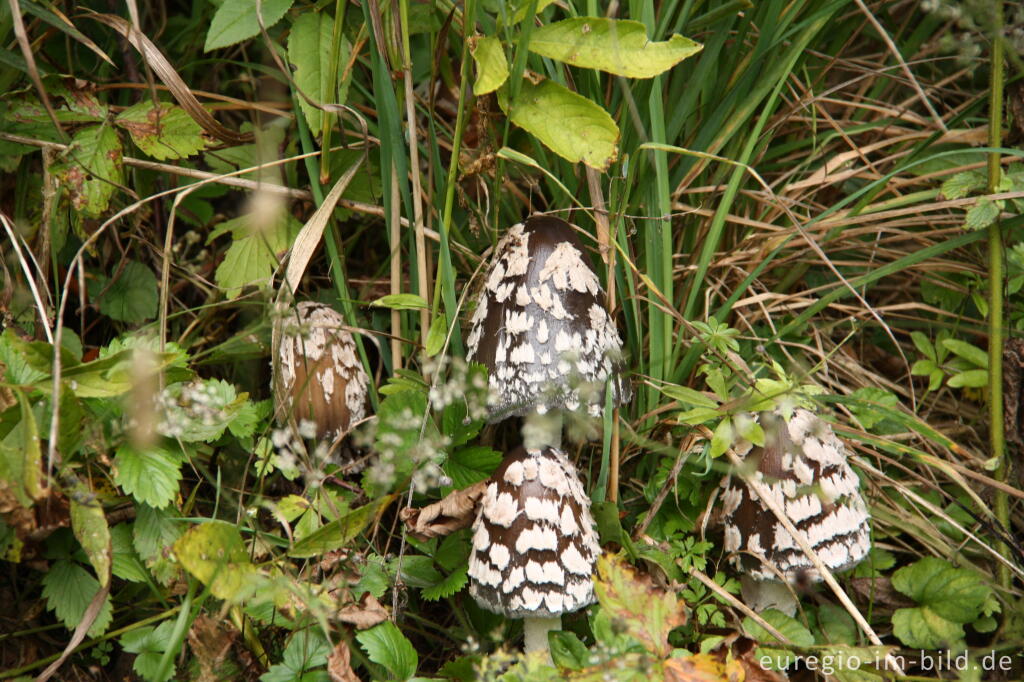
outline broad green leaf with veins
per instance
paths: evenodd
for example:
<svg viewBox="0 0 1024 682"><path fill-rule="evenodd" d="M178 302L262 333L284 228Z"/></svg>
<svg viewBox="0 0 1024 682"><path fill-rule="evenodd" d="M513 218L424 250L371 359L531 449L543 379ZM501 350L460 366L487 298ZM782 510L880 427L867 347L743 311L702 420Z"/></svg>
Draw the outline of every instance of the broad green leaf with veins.
<svg viewBox="0 0 1024 682"><path fill-rule="evenodd" d="M529 43L529 51L576 66L601 70L617 75L635 78L651 78L668 70L684 59L702 50L702 45L675 33L667 41L653 42L648 39L646 27L638 21L591 17L578 17L563 20L535 29Z"/></svg>

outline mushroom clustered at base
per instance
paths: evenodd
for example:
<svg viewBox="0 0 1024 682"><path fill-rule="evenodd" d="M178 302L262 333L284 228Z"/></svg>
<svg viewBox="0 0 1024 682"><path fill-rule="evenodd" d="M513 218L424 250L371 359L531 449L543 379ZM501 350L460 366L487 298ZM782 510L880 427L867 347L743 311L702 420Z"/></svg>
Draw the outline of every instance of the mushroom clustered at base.
<svg viewBox="0 0 1024 682"><path fill-rule="evenodd" d="M628 402L632 390L621 372L621 341L616 326L605 307L605 296L598 279L586 261L586 254L573 228L563 220L549 216L535 216L510 228L499 243L470 323L467 359L487 365L492 393L490 421L556 409L572 411L583 408L594 417L600 415L604 404L604 383L610 379L614 405Z"/></svg>
<svg viewBox="0 0 1024 682"><path fill-rule="evenodd" d="M516 618L552 617L580 609L594 602L592 574L600 550L588 499L578 478L575 468L561 450L550 447L527 449L521 447L509 454L494 473L480 502L473 528L472 549L469 561L470 593L481 606L493 612Z"/></svg>
<svg viewBox="0 0 1024 682"><path fill-rule="evenodd" d="M760 413L758 419L765 432L765 447L754 447L747 443L737 446L736 451L750 468L752 478L760 481L797 530L804 532L808 542L829 570L838 571L849 568L864 559L870 549L869 513L860 492L859 479L848 463L845 448L828 424L806 409L796 408L787 422L780 411ZM721 519L724 526L725 549L732 554L730 562L756 580L817 581L822 579L820 573L775 515L740 477L734 474L723 480Z"/></svg>
<svg viewBox="0 0 1024 682"><path fill-rule="evenodd" d="M353 337L344 327L344 320L333 308L314 302L300 302L283 320L279 359L275 363L274 395L277 420L284 422L291 415L297 424L307 421L316 424L316 436L321 439L335 440L346 434L352 426L366 417L369 379L359 358Z"/></svg>

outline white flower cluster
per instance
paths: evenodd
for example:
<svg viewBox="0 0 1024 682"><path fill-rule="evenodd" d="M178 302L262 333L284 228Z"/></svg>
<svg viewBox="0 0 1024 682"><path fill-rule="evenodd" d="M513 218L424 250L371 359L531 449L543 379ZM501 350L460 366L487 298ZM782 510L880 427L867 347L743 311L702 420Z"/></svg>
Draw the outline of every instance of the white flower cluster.
<svg viewBox="0 0 1024 682"><path fill-rule="evenodd" d="M439 357L424 359L423 367L425 376L439 376L450 365L448 375L443 383L437 382L431 386L428 396L433 409L439 411L459 402L465 403L468 421L484 420L487 416L491 389L482 371L471 371L470 365L462 358L456 358L449 363L447 358Z"/></svg>
<svg viewBox="0 0 1024 682"><path fill-rule="evenodd" d="M225 422L230 417L223 395L218 392L215 385L198 380L181 385L177 384L167 387L156 396L157 412L162 416L157 425L157 431L162 435L173 438L180 438L197 429L209 429Z"/></svg>

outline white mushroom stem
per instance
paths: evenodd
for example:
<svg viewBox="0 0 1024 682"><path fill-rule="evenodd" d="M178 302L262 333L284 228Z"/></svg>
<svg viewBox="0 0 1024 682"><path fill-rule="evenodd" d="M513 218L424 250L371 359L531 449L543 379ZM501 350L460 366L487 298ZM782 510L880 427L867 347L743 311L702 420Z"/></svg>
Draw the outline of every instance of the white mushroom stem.
<svg viewBox="0 0 1024 682"><path fill-rule="evenodd" d="M524 629L524 649L527 654L537 651L547 652L549 661L550 657L548 632L561 629L561 616L552 617L527 617L523 619Z"/></svg>
<svg viewBox="0 0 1024 682"><path fill-rule="evenodd" d="M564 418L560 411L552 410L542 414L535 410L525 417L522 432L524 448L531 449L549 447L561 449L561 443Z"/></svg>

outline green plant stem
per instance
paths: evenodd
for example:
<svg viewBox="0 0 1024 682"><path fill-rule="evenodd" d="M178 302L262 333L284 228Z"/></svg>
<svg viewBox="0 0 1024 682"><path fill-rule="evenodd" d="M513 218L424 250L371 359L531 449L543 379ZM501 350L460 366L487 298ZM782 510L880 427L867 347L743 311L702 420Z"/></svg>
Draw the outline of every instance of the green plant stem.
<svg viewBox="0 0 1024 682"><path fill-rule="evenodd" d="M992 459L997 462L996 479L1004 483L1008 477L1008 462L1005 451L1002 357L1004 343L1003 324L1004 255L1000 222L998 218L988 228L989 292L988 338L989 376L989 404L990 446ZM989 147L997 148L1001 147L1001 136L1004 50L1001 36L1003 25L1003 0L997 0L993 8L990 103L989 114ZM993 151L988 153L988 193L996 193L1000 181L1000 153ZM1009 500L1005 491L997 490L995 494L995 515L1005 531L1009 529ZM999 565L999 582L1005 589L1010 588L1012 579L1009 569L1004 563ZM1009 557L1009 549L1004 542L1000 542L997 549L1003 557Z"/></svg>

